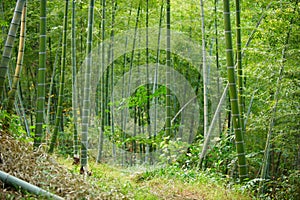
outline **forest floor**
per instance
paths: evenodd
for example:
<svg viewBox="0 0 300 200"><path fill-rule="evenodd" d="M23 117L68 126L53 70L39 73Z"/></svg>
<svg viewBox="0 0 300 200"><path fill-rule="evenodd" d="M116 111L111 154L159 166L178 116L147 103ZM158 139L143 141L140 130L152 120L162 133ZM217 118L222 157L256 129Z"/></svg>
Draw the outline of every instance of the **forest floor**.
<svg viewBox="0 0 300 200"><path fill-rule="evenodd" d="M196 199L251 199L250 195L243 193L232 184L226 183L222 180L201 172L189 170L185 170L172 166L163 167L152 169L143 169L139 167L131 167L125 168L106 165L108 164L94 164L91 160L89 168L92 172L91 176L86 177L79 174L79 167L72 165L73 159L69 158L65 158L45 153L42 148L37 151L33 151L32 144L27 141L17 140L4 132L0 132L0 170L10 174L62 197L66 199L151 199ZM0 188L0 199L42 199L40 197L30 194L26 191L9 186L0 181L3 184Z"/></svg>

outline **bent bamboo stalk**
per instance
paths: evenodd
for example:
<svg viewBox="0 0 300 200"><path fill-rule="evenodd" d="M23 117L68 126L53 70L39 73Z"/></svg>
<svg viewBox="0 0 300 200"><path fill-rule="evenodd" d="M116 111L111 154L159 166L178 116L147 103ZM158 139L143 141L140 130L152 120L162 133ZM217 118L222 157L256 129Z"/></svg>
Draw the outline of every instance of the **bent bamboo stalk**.
<svg viewBox="0 0 300 200"><path fill-rule="evenodd" d="M0 179L5 183L13 186L17 188L21 188L24 189L29 192L34 194L46 197L55 199L56 200L61 200L65 199L61 197L51 193L36 186L22 180L9 174L4 172L0 170Z"/></svg>

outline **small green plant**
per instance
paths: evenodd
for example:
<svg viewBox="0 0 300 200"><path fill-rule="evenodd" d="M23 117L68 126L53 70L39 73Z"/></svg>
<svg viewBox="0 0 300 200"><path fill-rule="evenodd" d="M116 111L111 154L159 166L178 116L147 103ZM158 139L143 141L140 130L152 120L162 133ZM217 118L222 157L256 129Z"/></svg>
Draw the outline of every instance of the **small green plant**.
<svg viewBox="0 0 300 200"><path fill-rule="evenodd" d="M13 137L19 140L27 142L31 142L34 140L30 137L28 137L26 132L20 119L17 115L7 113L5 110L0 110L0 130L9 132Z"/></svg>

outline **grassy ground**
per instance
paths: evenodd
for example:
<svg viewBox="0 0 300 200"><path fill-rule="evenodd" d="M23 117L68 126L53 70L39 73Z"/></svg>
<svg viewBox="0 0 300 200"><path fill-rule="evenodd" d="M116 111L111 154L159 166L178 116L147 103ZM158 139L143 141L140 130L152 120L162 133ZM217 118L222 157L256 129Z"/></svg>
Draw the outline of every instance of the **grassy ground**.
<svg viewBox="0 0 300 200"><path fill-rule="evenodd" d="M130 167L126 168L106 165L107 164L91 164L90 169L92 172L92 177L96 178L97 184L101 189L109 194L111 194L112 198L137 199L144 199L142 200L151 199L179 199L177 200L186 199L213 199L211 200L220 199L251 199L250 196L237 190L238 189L229 188L227 184L223 184L225 180L215 175L211 177L207 172L203 172L192 170L184 170L175 166L155 167L157 168L150 167L146 168L143 166ZM69 170L74 171L78 171L78 167L71 166L71 159L59 159L59 163L68 167Z"/></svg>

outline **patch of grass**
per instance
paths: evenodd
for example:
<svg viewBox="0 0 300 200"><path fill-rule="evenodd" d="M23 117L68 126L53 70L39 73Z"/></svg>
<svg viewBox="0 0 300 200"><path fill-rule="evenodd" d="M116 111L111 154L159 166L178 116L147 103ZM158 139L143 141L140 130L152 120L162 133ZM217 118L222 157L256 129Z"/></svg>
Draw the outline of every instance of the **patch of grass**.
<svg viewBox="0 0 300 200"><path fill-rule="evenodd" d="M102 190L106 197L114 199L149 199L147 200L156 199L160 199L156 194L152 194L149 187L145 187L139 184L132 180L132 176L131 172L120 167L110 166L106 164L97 164L94 162L90 162L89 169L92 173L91 177L87 177L87 181L92 181ZM72 159L58 158L58 162L62 165L66 166L71 172L79 174L79 166L72 166Z"/></svg>
<svg viewBox="0 0 300 200"><path fill-rule="evenodd" d="M147 199L151 200L160 199L211 199L213 200L218 199L239 199L243 200L251 199L250 195L232 187L232 184L228 184L228 180L216 174L190 169L181 169L175 166L155 167L157 168L151 167L138 166L125 168L114 166L110 166L106 164L96 164L90 161L91 165L89 167L92 172L93 180L97 181L97 185L105 192L107 197L111 195L119 199ZM71 159L68 160L60 159L61 164L68 166L70 170L74 170L75 167L71 165Z"/></svg>
<svg viewBox="0 0 300 200"><path fill-rule="evenodd" d="M222 178L218 175L196 170L181 169L175 166L167 166L151 171L147 171L143 173L136 175L134 180L142 185L146 185L147 187L151 188L151 192L156 194L162 198L160 199L246 199L251 199L249 195L241 192L241 191L228 187L226 179Z"/></svg>

